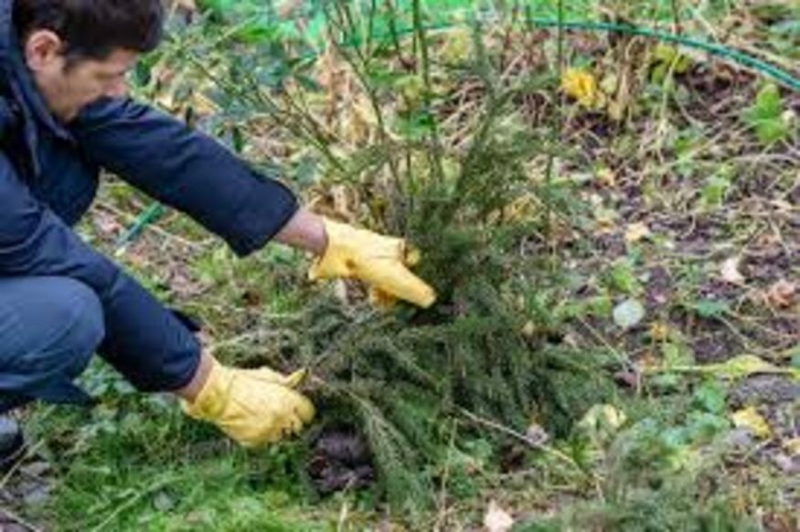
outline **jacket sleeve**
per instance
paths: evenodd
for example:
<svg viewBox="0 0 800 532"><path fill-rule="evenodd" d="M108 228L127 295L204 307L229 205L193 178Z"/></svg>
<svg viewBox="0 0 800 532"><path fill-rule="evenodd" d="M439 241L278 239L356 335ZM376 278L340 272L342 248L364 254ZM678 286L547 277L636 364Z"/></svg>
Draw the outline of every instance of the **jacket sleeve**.
<svg viewBox="0 0 800 532"><path fill-rule="evenodd" d="M224 238L237 254L245 255L262 247L285 225L298 209L297 201L293 193L279 182L262 177L237 157L213 139L186 126L174 118L128 99L105 99L85 109L70 127L87 159L114 173L154 198L189 215L214 233Z"/></svg>
<svg viewBox="0 0 800 532"><path fill-rule="evenodd" d="M103 305L106 336L102 350L105 357L135 385L143 390L174 390L187 384L196 371L200 349L198 342L177 318L111 261L88 246L48 208L34 198L4 154L0 153L0 276L63 276L78 280L93 289Z"/></svg>

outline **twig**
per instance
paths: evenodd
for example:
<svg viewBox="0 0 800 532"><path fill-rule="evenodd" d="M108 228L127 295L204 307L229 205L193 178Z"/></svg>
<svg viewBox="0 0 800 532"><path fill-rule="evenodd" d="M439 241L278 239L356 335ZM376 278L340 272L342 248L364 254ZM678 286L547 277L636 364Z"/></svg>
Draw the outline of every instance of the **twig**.
<svg viewBox="0 0 800 532"><path fill-rule="evenodd" d="M4 489L10 479L20 468L26 459L30 458L32 456L43 446L45 442L44 440L40 440L34 445L28 447L22 457L18 459L0 481L0 490Z"/></svg>
<svg viewBox="0 0 800 532"><path fill-rule="evenodd" d="M518 432L510 428L488 419L483 418L464 408L459 408L457 411L473 422L502 433L515 439L535 449L540 450L552 456L569 465L586 477L596 480L594 474L583 469L571 458L561 451L550 446L538 443L525 435Z"/></svg>
<svg viewBox="0 0 800 532"><path fill-rule="evenodd" d="M0 514L14 521L18 524L23 526L31 532L44 532L43 529L37 527L10 510L9 509L0 507ZM5 528L0 528L0 530L5 530Z"/></svg>

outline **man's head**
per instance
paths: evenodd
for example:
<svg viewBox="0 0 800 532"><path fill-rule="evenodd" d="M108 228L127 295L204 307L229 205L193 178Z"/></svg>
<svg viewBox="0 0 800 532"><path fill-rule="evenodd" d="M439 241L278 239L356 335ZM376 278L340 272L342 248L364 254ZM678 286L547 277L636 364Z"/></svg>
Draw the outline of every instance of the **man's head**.
<svg viewBox="0 0 800 532"><path fill-rule="evenodd" d="M140 54L153 50L161 40L164 11L160 0L14 0L14 26L19 38L26 63L33 75L37 87L53 114L65 123L76 116L83 107L104 96L121 96L127 92L126 76Z"/></svg>

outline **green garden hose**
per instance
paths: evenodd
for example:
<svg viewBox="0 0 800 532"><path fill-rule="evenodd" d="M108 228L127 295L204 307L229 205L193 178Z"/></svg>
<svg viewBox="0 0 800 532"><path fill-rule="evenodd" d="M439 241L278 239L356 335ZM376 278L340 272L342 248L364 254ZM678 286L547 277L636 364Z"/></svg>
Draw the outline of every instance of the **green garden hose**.
<svg viewBox="0 0 800 532"><path fill-rule="evenodd" d="M648 37L663 41L704 51L750 68L766 76L795 91L800 91L800 79L782 69L750 55L723 45L688 37L631 25L597 22L564 22L563 28L576 30L616 32ZM547 19L532 19L531 23L536 26L547 27L559 27L558 21Z"/></svg>

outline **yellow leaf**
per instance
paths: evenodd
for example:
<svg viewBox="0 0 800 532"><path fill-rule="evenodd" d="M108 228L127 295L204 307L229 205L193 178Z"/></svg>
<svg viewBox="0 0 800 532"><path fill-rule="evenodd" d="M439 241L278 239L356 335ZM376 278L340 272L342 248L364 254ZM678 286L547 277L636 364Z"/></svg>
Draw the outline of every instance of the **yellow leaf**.
<svg viewBox="0 0 800 532"><path fill-rule="evenodd" d="M579 104L588 108L595 109L602 107L605 99L603 94L599 91L596 78L590 73L579 69L572 68L567 70L562 74L561 87L565 94L578 101Z"/></svg>
<svg viewBox="0 0 800 532"><path fill-rule="evenodd" d="M604 428L617 429L625 423L627 419L625 414L611 405L605 404L596 404L589 409L577 425L585 429L594 430L598 428Z"/></svg>
<svg viewBox="0 0 800 532"><path fill-rule="evenodd" d="M790 456L800 456L800 437L796 437L783 442L782 447Z"/></svg>
<svg viewBox="0 0 800 532"><path fill-rule="evenodd" d="M440 53L445 61L449 63L462 63L468 59L472 46L472 36L468 30L455 30L448 33Z"/></svg>
<svg viewBox="0 0 800 532"><path fill-rule="evenodd" d="M639 241L650 236L651 232L649 228L646 224L641 222L636 222L638 223L629 224L625 234L625 238L626 242L630 244L639 242Z"/></svg>
<svg viewBox="0 0 800 532"><path fill-rule="evenodd" d="M760 438L769 438L772 434L771 430L767 422L757 411L754 407L748 407L732 414L731 418L735 426L741 428L745 428L749 430L756 436Z"/></svg>
<svg viewBox="0 0 800 532"><path fill-rule="evenodd" d="M602 168L596 172L596 177L597 181L602 185L608 187L615 187L617 183L615 173L611 169L607 168Z"/></svg>
<svg viewBox="0 0 800 532"><path fill-rule="evenodd" d="M669 326L665 323L658 321L651 323L650 330L650 338L655 341L664 341L668 339L671 331Z"/></svg>

